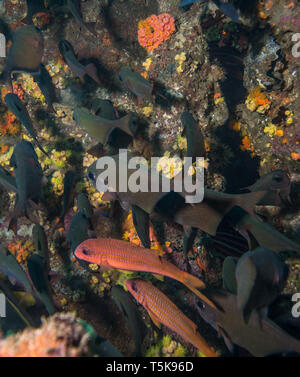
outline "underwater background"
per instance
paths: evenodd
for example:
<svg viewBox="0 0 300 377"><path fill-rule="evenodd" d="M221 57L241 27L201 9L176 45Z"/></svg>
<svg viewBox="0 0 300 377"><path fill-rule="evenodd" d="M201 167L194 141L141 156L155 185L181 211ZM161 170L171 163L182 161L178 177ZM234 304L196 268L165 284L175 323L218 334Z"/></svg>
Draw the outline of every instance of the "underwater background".
<svg viewBox="0 0 300 377"><path fill-rule="evenodd" d="M0 356L141 356L145 357L258 356L300 354L300 309L294 309L300 299L300 77L300 2L295 0L240 1L116 0L34 0L30 1L2 0L0 6L0 50L5 53L0 60L0 290L6 296L6 314L0 317ZM118 155L120 148L144 158L159 157L159 172L174 177L183 165L170 168L170 157L204 157L204 203L187 206L179 195L128 197L119 193L104 197L95 187L96 175L93 164L102 156Z"/></svg>

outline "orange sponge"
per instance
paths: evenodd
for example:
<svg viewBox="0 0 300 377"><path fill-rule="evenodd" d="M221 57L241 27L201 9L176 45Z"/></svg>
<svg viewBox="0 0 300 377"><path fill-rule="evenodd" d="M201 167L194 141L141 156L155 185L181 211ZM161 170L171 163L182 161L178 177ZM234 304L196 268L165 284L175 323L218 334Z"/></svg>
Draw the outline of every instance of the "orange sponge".
<svg viewBox="0 0 300 377"><path fill-rule="evenodd" d="M175 23L174 18L170 15L166 13L159 15L152 15L145 20L141 20L138 24L138 40L141 46L147 49L148 52L152 51L156 48L163 42L169 39L171 35L175 30Z"/></svg>

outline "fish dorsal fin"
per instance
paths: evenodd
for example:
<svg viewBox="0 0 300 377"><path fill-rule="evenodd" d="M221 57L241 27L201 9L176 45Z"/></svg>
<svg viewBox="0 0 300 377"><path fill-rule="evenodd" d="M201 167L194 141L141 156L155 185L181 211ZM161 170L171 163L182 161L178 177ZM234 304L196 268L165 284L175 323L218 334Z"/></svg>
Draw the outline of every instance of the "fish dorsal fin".
<svg viewBox="0 0 300 377"><path fill-rule="evenodd" d="M147 311L151 319L155 326L159 328L159 329L161 328L161 324L159 320L153 312L151 312L148 308Z"/></svg>

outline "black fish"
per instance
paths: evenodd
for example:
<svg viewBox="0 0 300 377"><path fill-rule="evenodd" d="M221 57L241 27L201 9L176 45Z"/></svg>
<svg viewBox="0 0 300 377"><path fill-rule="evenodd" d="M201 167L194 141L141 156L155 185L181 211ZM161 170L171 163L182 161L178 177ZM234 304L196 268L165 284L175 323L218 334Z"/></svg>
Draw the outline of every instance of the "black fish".
<svg viewBox="0 0 300 377"><path fill-rule="evenodd" d="M45 98L47 104L50 111L54 111L52 103L57 101L56 100L55 88L52 81L50 74L42 63L40 67L40 71L39 75L33 74L34 80L38 85Z"/></svg>
<svg viewBox="0 0 300 377"><path fill-rule="evenodd" d="M225 291L205 291L205 293L216 305L218 309L212 307L201 300L195 298L196 307L201 317L222 335L229 349L233 351L233 344L236 344L250 352L253 356L262 357L273 354L289 351L294 351L300 353L300 341L294 338L284 331L272 321L268 317L260 318L257 312L253 311L246 325L242 313L238 310L237 303L237 297Z"/></svg>
<svg viewBox="0 0 300 377"><path fill-rule="evenodd" d="M61 40L59 43L59 49L65 61L68 65L73 73L74 74L78 77L80 78L81 82L84 82L84 76L86 75L90 76L93 80L99 84L101 84L101 83L98 77L97 70L96 66L92 63L89 64L85 66L78 61L75 54L74 50L71 44L66 40Z"/></svg>
<svg viewBox="0 0 300 377"><path fill-rule="evenodd" d="M17 223L17 218L24 216L30 217L30 213L28 211L28 199L31 199L36 202L42 197L42 177L43 175L42 170L32 144L26 141L23 141L16 144L10 162L11 166L13 166L16 179L17 191L18 193L15 208L10 221L9 227L16 231Z"/></svg>
<svg viewBox="0 0 300 377"><path fill-rule="evenodd" d="M259 310L270 305L284 288L288 273L288 268L286 264L282 262L276 253L270 250L263 248L258 248L244 254L239 260L236 266L237 296L237 307L242 311L245 322L247 323L253 310Z"/></svg>
<svg viewBox="0 0 300 377"><path fill-rule="evenodd" d="M44 228L38 224L35 224L32 230L33 243L38 254L45 259L46 267L46 268L49 272L50 268L50 264L49 260L50 252L48 247L48 243L46 234Z"/></svg>
<svg viewBox="0 0 300 377"><path fill-rule="evenodd" d="M60 217L60 222L63 222L65 214L72 205L75 197L76 192L75 191L75 187L78 180L78 177L74 171L70 170L66 172L64 179L63 205L62 212L62 213Z"/></svg>
<svg viewBox="0 0 300 377"><path fill-rule="evenodd" d="M235 295L237 294L237 290L236 271L236 267L238 260L237 258L229 256L230 257L226 257L223 263L222 270L223 288L227 291Z"/></svg>
<svg viewBox="0 0 300 377"><path fill-rule="evenodd" d="M186 157L193 157L193 162L196 161L196 157L205 157L206 153L205 148L204 138L200 127L191 114L185 111L181 116L181 120L184 127L185 132L187 140L187 150Z"/></svg>
<svg viewBox="0 0 300 377"><path fill-rule="evenodd" d="M14 256L5 248L0 244L0 270L4 275L6 275L13 285L16 282L24 289L30 294L34 295L34 293L30 282L25 272Z"/></svg>
<svg viewBox="0 0 300 377"><path fill-rule="evenodd" d="M135 356L141 356L141 349L143 338L145 331L145 326L142 321L139 313L136 306L133 302L129 293L125 291L122 287L118 286L113 286L111 290L111 296L114 300L118 306L128 323L130 329L133 335L135 346Z"/></svg>
<svg viewBox="0 0 300 377"><path fill-rule="evenodd" d="M150 221L149 214L139 207L135 205L131 205L133 222L134 225L137 233L142 243L145 248L150 248L150 244L149 229Z"/></svg>
<svg viewBox="0 0 300 377"><path fill-rule="evenodd" d="M39 29L32 25L18 28L13 34L12 39L12 43L9 49L6 59L5 66L1 75L0 79L8 83L12 92L11 73L16 72L39 73L44 50L44 43L42 34Z"/></svg>
<svg viewBox="0 0 300 377"><path fill-rule="evenodd" d="M291 203L290 197L291 183L290 179L287 173L282 170L275 170L259 178L254 184L245 188L252 192L259 191L266 191L266 195L256 204L261 205L273 205L278 206L283 205L287 203Z"/></svg>
<svg viewBox="0 0 300 377"><path fill-rule="evenodd" d="M56 310L53 303L49 281L48 272L45 258L44 258L37 254L32 254L29 258L27 264L28 272L36 290L38 294L39 299L43 302L47 310L50 315L55 314Z"/></svg>
<svg viewBox="0 0 300 377"><path fill-rule="evenodd" d="M36 132L32 124L32 122L28 112L26 108L21 101L17 95L13 93L8 93L5 97L5 102L10 111L12 111L14 114L24 126L29 134L33 139L41 151L49 157L48 155L42 147L37 138Z"/></svg>
<svg viewBox="0 0 300 377"><path fill-rule="evenodd" d="M88 232L89 228L89 224L88 220L85 215L81 212L77 212L72 218L70 224L67 235L67 238L70 244L73 254L78 245L89 238Z"/></svg>
<svg viewBox="0 0 300 377"><path fill-rule="evenodd" d="M247 236L250 242L249 234L260 246L278 253L282 251L294 251L300 254L300 245L294 242L279 232L274 228L268 224L258 220L242 208L238 206L234 206L226 215L226 219L237 229L242 232Z"/></svg>
<svg viewBox="0 0 300 377"><path fill-rule="evenodd" d="M76 199L78 210L80 212L85 215L92 229L92 227L93 208L86 194L82 193L79 193Z"/></svg>

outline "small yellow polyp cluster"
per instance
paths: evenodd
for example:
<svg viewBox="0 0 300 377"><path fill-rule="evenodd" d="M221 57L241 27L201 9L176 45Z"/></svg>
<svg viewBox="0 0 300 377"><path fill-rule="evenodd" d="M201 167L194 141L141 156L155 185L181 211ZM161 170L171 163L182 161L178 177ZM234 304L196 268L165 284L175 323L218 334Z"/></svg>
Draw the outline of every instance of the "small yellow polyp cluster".
<svg viewBox="0 0 300 377"><path fill-rule="evenodd" d="M152 106L147 106L142 108L143 115L147 117L150 117L151 113L152 115L153 110L153 106L151 105Z"/></svg>
<svg viewBox="0 0 300 377"><path fill-rule="evenodd" d="M186 56L184 52L182 52L182 53L175 56L175 60L176 60L178 64L177 71L178 74L183 72L183 70L182 65L185 60L186 60Z"/></svg>
<svg viewBox="0 0 300 377"><path fill-rule="evenodd" d="M268 133L270 137L273 137L277 132L277 126L272 123L269 123L268 126L267 125L264 129L264 133Z"/></svg>

